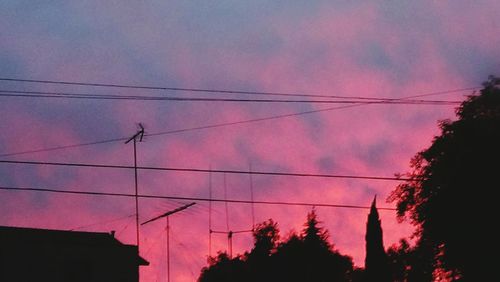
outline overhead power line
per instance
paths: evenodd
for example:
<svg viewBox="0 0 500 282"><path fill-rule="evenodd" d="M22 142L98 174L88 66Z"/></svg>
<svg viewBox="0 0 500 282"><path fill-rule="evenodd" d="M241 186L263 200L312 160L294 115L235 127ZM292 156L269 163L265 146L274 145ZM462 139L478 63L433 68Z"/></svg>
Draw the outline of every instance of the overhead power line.
<svg viewBox="0 0 500 282"><path fill-rule="evenodd" d="M10 156L27 154L34 153L45 152L58 150L72 148L87 146L93 145L110 143L115 142L124 141L128 139L128 137L124 137L122 138L118 138L103 140L92 142L82 143L67 145L53 147L49 148L45 148L16 152L10 153L0 154L0 157L5 157Z"/></svg>
<svg viewBox="0 0 500 282"><path fill-rule="evenodd" d="M306 111L298 112L288 114L276 115L259 118L220 123L177 129L145 134L146 137L151 136L157 136L181 133L207 129L219 128L229 126L246 124L280 119L285 118L300 116L317 113L343 109L366 105L370 104L372 103L361 103L357 104L347 105ZM53 151L71 148L81 147L100 144L104 144L123 141L128 139L128 137L121 137L119 138L115 138L102 140L91 142L87 142L68 145L49 147L31 150L12 152L0 154L0 157L4 157L27 154Z"/></svg>
<svg viewBox="0 0 500 282"><path fill-rule="evenodd" d="M388 99L386 98L354 96L326 95L315 94L299 93L253 91L220 89L189 88L183 87L153 86L116 84L108 83L69 82L71 81L45 80L24 79L14 78L0 78L0 81L21 82L45 84L67 85L78 86L98 87L119 88L133 89L150 90L163 90L185 92L218 93L216 94L231 94L254 95L277 96L302 97L330 98L349 99L367 99L371 100L378 99ZM469 87L444 91L428 93L432 95L439 95L457 92L468 91L479 89L481 87L475 86L477 87ZM430 96L429 94L424 96ZM398 100L396 97L394 100Z"/></svg>
<svg viewBox="0 0 500 282"><path fill-rule="evenodd" d="M322 203L302 202L278 201L256 201L229 199L224 199L196 197L169 196L145 194L139 194L138 198L153 199L185 200L194 201L217 202L225 202L237 204L252 204L271 205L294 206L321 207L337 208L360 209L370 209L370 206L353 205L333 204ZM0 190L13 191L20 191L43 192L52 193L71 194L80 195L103 196L126 197L135 197L135 194L104 192L81 191L77 190L68 190L52 189L32 187L22 187L0 186ZM385 210L392 211L396 210L395 208L381 207L377 207L378 210Z"/></svg>
<svg viewBox="0 0 500 282"><path fill-rule="evenodd" d="M36 98L83 99L106 100L127 100L150 101L168 101L191 102L231 102L254 103L302 103L325 104L365 104L363 103L378 104L409 105L456 105L461 103L460 101L409 99L404 100L388 98L350 98L350 100L300 100L278 99L247 99L200 97L182 97L160 96L117 95L115 94L97 94L79 93L57 92L33 91L21 91L0 89L0 97L13 97Z"/></svg>
<svg viewBox="0 0 500 282"><path fill-rule="evenodd" d="M250 171L238 170L203 169L193 168L156 167L147 166L137 166L136 168L140 170L168 171L185 172L208 173L217 173L240 174L265 175L272 176L306 177L327 178L361 179L368 180L395 181L409 181L413 178L394 177L368 176L351 175L329 174L300 173L286 172L281 172L259 171L254 170ZM117 165L97 164L73 163L51 162L25 161L4 160L0 160L0 163L15 164L41 165L75 167L100 168L125 169L135 169L134 166Z"/></svg>
<svg viewBox="0 0 500 282"><path fill-rule="evenodd" d="M259 118L228 122L177 129L153 133L145 134L145 136L156 136L181 133L206 129L211 129L229 126L274 120L317 113L343 109L355 107L372 104L374 102L367 102L365 103L360 103L340 106L292 113L288 114L276 115ZM123 141L129 137L121 137L119 138L114 138L89 142L58 146L42 148L31 150L4 153L0 155L0 157L3 157L36 153L53 151L72 148ZM0 81L7 81L30 82L64 84L71 84L93 86L120 87L129 87L143 89L164 89L159 87L116 85L112 84L93 84L66 82L59 81L39 80L16 79L10 78L0 78ZM396 100L401 100L425 97L474 90L480 87L467 87L469 88L464 88L419 94L395 99ZM249 92L245 94L251 94ZM270 92L266 94L272 94Z"/></svg>
<svg viewBox="0 0 500 282"><path fill-rule="evenodd" d="M245 124L273 120L290 117L299 116L315 113L330 111L358 106L358 103L353 105L347 105L322 109L305 111L288 114L270 116L261 118L252 119L206 125L165 131L153 133L146 133L143 135L147 137L152 136L157 136L173 134L182 133L206 129L211 129L229 126ZM81 143L59 146L14 152L0 154L0 157L4 157L34 153L54 151L64 149L80 147L100 144L104 144L125 141L130 137L121 137L119 138L115 138L90 142Z"/></svg>

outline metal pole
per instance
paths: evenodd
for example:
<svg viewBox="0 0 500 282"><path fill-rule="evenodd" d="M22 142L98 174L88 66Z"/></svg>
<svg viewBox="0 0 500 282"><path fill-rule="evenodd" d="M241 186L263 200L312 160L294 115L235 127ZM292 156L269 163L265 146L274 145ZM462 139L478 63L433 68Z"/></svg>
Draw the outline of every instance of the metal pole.
<svg viewBox="0 0 500 282"><path fill-rule="evenodd" d="M255 227L255 219L254 202L253 180L252 173L252 166L250 163L249 167L250 173L249 172L250 187L251 205L252 224L252 231Z"/></svg>
<svg viewBox="0 0 500 282"><path fill-rule="evenodd" d="M167 282L170 282L170 254L169 249L170 245L169 240L169 228L170 230L169 221L169 216L166 217L167 225L167 260Z"/></svg>
<svg viewBox="0 0 500 282"><path fill-rule="evenodd" d="M230 231L228 233L228 238L229 254L229 258L232 259L233 250L232 249L232 241L233 233L234 232Z"/></svg>
<svg viewBox="0 0 500 282"><path fill-rule="evenodd" d="M131 141L133 141L134 165L135 190L135 207L136 229L136 234L137 254L139 258L140 253L140 249L139 220L138 187L137 161L137 149L136 147L137 137L141 138L138 141L142 141L144 134L144 128L140 122L139 125L141 129L135 134L126 141L125 144L127 144ZM138 281L140 281L140 271L138 271Z"/></svg>
<svg viewBox="0 0 500 282"><path fill-rule="evenodd" d="M139 228L139 211L138 190L138 182L137 161L136 142L136 138L133 139L134 157L134 166L135 186L135 209L136 229L136 240L138 253L140 253L139 250L140 241Z"/></svg>
<svg viewBox="0 0 500 282"><path fill-rule="evenodd" d="M212 238L212 228L211 230L212 222L212 174L210 171L209 176L209 219L208 217L209 225L209 249L208 247L209 255L209 259L211 256L211 252ZM211 171L211 167L210 165L210 169Z"/></svg>
<svg viewBox="0 0 500 282"><path fill-rule="evenodd" d="M164 217L166 217L167 223L167 229L166 227L167 235L167 281L170 282L170 260L169 245L170 247L169 238L169 228L170 230L169 221L169 216L176 213L186 209L196 204L197 203L193 202L183 206L167 212L163 214L146 221L141 224L142 225L146 224Z"/></svg>
<svg viewBox="0 0 500 282"><path fill-rule="evenodd" d="M224 195L225 205L226 223L226 231L229 232L229 212L227 198L227 186L226 179L226 175L224 172L223 177Z"/></svg>
<svg viewBox="0 0 500 282"><path fill-rule="evenodd" d="M226 222L226 230L228 233L228 244L229 256L232 260L232 231L229 230L229 218L228 203L229 202L225 201ZM224 176L223 180L224 190L224 199L227 200L227 190L226 175L224 172L223 176Z"/></svg>

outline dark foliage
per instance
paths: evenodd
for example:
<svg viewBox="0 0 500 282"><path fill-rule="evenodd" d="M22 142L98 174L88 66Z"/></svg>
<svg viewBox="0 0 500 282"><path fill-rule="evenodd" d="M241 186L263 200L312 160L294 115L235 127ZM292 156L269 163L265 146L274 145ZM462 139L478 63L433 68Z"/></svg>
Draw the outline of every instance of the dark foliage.
<svg viewBox="0 0 500 282"><path fill-rule="evenodd" d="M389 262L389 265L392 276L392 281L398 282L402 282L406 281L410 282L425 281L433 281L433 266L428 259L424 259L429 256L422 253L422 252L429 249L418 246L410 247L410 244L405 239L401 239L398 245L393 245L387 250L387 254Z"/></svg>
<svg viewBox="0 0 500 282"><path fill-rule="evenodd" d="M208 267L203 268L199 280L200 282L221 281L350 281L353 265L351 258L340 254L328 241L328 232L319 226L316 214L314 209L308 216L305 226L300 235L293 233L283 242L279 242L279 231L276 223L270 220L258 225L254 233L254 246L250 252L231 260L225 253L221 253L215 258L211 258Z"/></svg>
<svg viewBox="0 0 500 282"><path fill-rule="evenodd" d="M441 135L434 138L432 145L415 156L411 163L413 171L407 175L415 179L399 185L388 199L396 202L400 219L409 218L417 228L416 236L418 240L414 255L418 257L416 267L421 267L421 271L428 277L432 277L432 273L444 273L452 280L477 280L485 275L487 270L478 258L485 257L489 250L481 246L481 242L488 241L487 234L491 234L489 227L493 221L493 212L495 191L499 186L497 176L500 157L500 90L497 86L500 79L491 77L479 95L469 97L457 110L458 121L441 121Z"/></svg>
<svg viewBox="0 0 500 282"><path fill-rule="evenodd" d="M224 252L219 252L217 256L209 258L209 266L202 269L202 275L200 276L199 281L213 281L224 282L241 281L245 281L245 265L241 258L237 257L232 259Z"/></svg>

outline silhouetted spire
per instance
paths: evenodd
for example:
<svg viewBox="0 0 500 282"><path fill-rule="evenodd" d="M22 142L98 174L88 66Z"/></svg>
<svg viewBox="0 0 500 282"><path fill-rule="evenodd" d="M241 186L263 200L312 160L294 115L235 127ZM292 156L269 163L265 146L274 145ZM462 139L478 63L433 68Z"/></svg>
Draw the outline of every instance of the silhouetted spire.
<svg viewBox="0 0 500 282"><path fill-rule="evenodd" d="M378 210L376 208L376 199L377 195L375 195L371 205L370 214L368 215L372 215L372 214L376 215L377 219L379 218L378 215Z"/></svg>
<svg viewBox="0 0 500 282"><path fill-rule="evenodd" d="M376 207L376 195L373 200L367 222L366 237L365 235L366 245L366 252L365 265L366 281L373 281L380 282L391 281L391 277L388 265L387 255L386 255L383 244L383 235L380 221L378 211Z"/></svg>

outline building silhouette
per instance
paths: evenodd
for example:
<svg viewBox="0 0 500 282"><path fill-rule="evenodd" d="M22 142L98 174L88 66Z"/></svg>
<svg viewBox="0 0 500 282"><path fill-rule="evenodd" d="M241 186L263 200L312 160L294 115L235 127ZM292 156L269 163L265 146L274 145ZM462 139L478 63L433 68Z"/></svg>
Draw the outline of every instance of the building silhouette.
<svg viewBox="0 0 500 282"><path fill-rule="evenodd" d="M139 282L139 266L150 264L138 255L138 246L123 244L114 237L114 232L109 233L81 232L41 229L0 226L0 281L19 282L44 281L59 282L84 282Z"/></svg>

